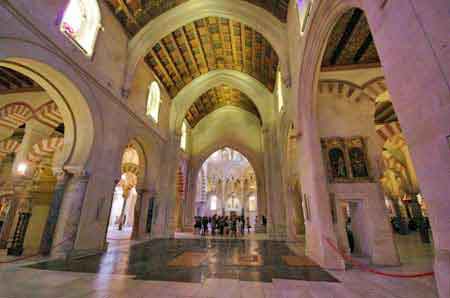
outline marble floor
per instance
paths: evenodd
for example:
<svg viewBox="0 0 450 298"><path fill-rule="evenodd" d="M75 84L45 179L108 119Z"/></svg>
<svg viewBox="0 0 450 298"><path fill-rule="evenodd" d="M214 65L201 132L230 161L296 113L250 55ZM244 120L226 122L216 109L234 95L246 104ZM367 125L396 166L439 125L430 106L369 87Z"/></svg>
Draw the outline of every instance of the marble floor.
<svg viewBox="0 0 450 298"><path fill-rule="evenodd" d="M0 298L57 297L92 297L105 298L128 297L252 297L356 298L408 298L437 297L433 277L414 279L393 279L362 272L358 270L338 271L324 270L306 258L296 256L290 248L294 244L277 241L249 239L190 239L184 236L183 239L157 240L143 242L123 241L111 241L108 252L101 256L93 256L69 262L54 260L22 262L18 264L0 265ZM402 249L408 249L401 260L409 262L397 268L382 268L382 270L396 272L414 272L431 269L430 246L418 246L413 237L397 238L398 246Z"/></svg>

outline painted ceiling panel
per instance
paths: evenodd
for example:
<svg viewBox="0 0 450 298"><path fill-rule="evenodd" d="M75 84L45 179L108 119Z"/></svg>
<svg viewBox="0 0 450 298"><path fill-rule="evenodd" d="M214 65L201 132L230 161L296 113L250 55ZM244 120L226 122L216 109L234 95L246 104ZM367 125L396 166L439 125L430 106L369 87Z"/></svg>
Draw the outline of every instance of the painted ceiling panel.
<svg viewBox="0 0 450 298"><path fill-rule="evenodd" d="M275 51L266 39L259 33L241 23L222 18L208 17L183 26L162 39L154 46L145 58L146 62L164 85L171 97L175 96L184 86L197 77L212 70L223 69L237 70L244 72L258 80L273 93L278 63L278 57Z"/></svg>
<svg viewBox="0 0 450 298"><path fill-rule="evenodd" d="M186 116L186 119L192 128L196 126L206 115L222 107L229 105L241 108L257 116L261 120L260 115L252 100L239 90L225 85L221 85L211 89L198 98L194 104L190 108Z"/></svg>
<svg viewBox="0 0 450 298"><path fill-rule="evenodd" d="M130 36L133 36L149 22L169 10L181 4L190 1L188 0L106 0L116 17L123 26ZM286 23L289 0L243 0L265 9L271 13L281 21Z"/></svg>

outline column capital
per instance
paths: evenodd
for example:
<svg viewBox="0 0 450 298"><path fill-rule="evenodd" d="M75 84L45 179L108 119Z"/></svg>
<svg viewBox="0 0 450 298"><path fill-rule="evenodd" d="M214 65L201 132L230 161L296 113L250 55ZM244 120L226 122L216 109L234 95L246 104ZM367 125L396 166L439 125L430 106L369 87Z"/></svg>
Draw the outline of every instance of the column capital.
<svg viewBox="0 0 450 298"><path fill-rule="evenodd" d="M71 174L76 177L86 177L86 178L90 176L88 172L83 167L75 166L64 166L64 171Z"/></svg>

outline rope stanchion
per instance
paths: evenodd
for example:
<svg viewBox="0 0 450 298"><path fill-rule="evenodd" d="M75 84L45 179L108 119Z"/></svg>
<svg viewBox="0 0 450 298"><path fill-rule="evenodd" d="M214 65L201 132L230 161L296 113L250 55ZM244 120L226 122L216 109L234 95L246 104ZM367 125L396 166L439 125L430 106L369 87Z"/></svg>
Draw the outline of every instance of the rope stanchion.
<svg viewBox="0 0 450 298"><path fill-rule="evenodd" d="M42 255L39 253L34 253L36 254L20 257L13 260L7 261L0 261L0 264L14 263L15 262L21 261ZM71 236L65 239L53 246L51 247L54 248L58 247L60 246L66 242L74 238L76 236L74 235Z"/></svg>
<svg viewBox="0 0 450 298"><path fill-rule="evenodd" d="M400 278L418 278L422 277L433 276L434 272L433 271L429 272L409 274L395 273L384 272L374 269L371 268L347 255L336 246L329 238L325 238L326 241L329 246L346 261L350 262L353 266L357 267L364 271L372 273L378 275L387 277Z"/></svg>

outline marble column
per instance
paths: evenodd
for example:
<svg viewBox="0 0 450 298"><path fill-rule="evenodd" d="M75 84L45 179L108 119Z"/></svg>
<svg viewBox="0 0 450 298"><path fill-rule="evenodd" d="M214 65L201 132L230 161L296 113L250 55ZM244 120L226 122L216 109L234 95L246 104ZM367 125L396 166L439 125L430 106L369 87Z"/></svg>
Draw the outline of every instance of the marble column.
<svg viewBox="0 0 450 298"><path fill-rule="evenodd" d="M17 211L18 203L18 199L13 196L11 196L9 209L6 217L1 230L0 237L0 249L4 249L7 248L7 245L10 233L11 232L15 216Z"/></svg>
<svg viewBox="0 0 450 298"><path fill-rule="evenodd" d="M31 165L28 161L28 154L32 151L32 147L44 139L49 137L55 128L46 125L41 123L34 119L30 119L26 124L24 136L16 154L13 164L13 176L19 176L32 177L34 170ZM18 168L21 163L25 163L28 167L23 175L18 172Z"/></svg>
<svg viewBox="0 0 450 298"><path fill-rule="evenodd" d="M89 177L88 173L82 170L66 169L71 175L68 179L66 188L61 205L54 235L53 246L51 250L51 255L61 255L67 257L69 257L76 254L76 245L77 235L81 214Z"/></svg>
<svg viewBox="0 0 450 298"><path fill-rule="evenodd" d="M14 129L5 127L1 126L3 127L0 127L0 142L7 139L14 133Z"/></svg>
<svg viewBox="0 0 450 298"><path fill-rule="evenodd" d="M53 238L60 211L61 206L69 176L67 173L62 170L56 173L57 181L53 193L53 197L50 208L49 213L44 231L41 242L40 251L43 255L47 255L51 252L51 248L53 244Z"/></svg>

